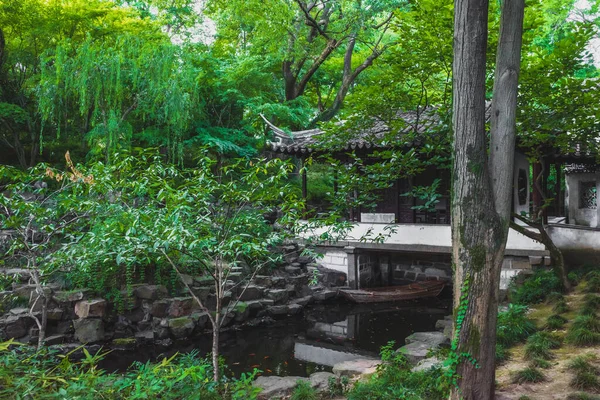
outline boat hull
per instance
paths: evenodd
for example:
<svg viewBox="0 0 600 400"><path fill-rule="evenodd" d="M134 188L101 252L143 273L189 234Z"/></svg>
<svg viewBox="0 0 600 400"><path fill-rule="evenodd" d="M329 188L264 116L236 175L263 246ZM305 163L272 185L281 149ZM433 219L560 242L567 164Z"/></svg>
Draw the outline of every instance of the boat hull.
<svg viewBox="0 0 600 400"><path fill-rule="evenodd" d="M374 303L410 300L425 298L436 297L441 293L444 288L446 283L442 281L424 281L422 282L417 282L406 285L367 289L361 290L341 290L342 295L353 302L360 303Z"/></svg>

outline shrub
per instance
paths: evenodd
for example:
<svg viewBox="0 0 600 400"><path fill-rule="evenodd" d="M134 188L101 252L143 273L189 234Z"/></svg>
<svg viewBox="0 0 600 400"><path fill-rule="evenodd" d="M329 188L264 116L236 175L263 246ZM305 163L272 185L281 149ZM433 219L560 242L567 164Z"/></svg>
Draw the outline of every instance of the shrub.
<svg viewBox="0 0 600 400"><path fill-rule="evenodd" d="M534 358L529 364L530 367L547 369L551 367L551 363L546 360L542 358Z"/></svg>
<svg viewBox="0 0 600 400"><path fill-rule="evenodd" d="M559 301L564 300L564 297L562 293L556 292L551 292L547 297L546 301L550 304L553 304Z"/></svg>
<svg viewBox="0 0 600 400"><path fill-rule="evenodd" d="M573 359L567 365L569 369L575 372L585 372L598 373L598 368L592 365L589 361L595 358L595 355L591 354L585 355L578 356Z"/></svg>
<svg viewBox="0 0 600 400"><path fill-rule="evenodd" d="M545 301L549 293L556 292L561 292L563 288L560 280L553 271L537 270L531 277L527 278L521 286L517 288L513 285L511 289L511 299L513 303L526 305L529 304L536 304Z"/></svg>
<svg viewBox="0 0 600 400"><path fill-rule="evenodd" d="M309 383L305 381L299 380L297 385L292 394L290 400L318 400L318 395L315 389L313 389Z"/></svg>
<svg viewBox="0 0 600 400"><path fill-rule="evenodd" d="M509 356L508 350L502 345L498 343L496 345L495 357L496 361L497 364L501 364L506 361L508 360Z"/></svg>
<svg viewBox="0 0 600 400"><path fill-rule="evenodd" d="M567 334L566 341L574 345L582 347L585 346L591 346L600 343L600 334L593 332L588 329L584 328L572 328Z"/></svg>
<svg viewBox="0 0 600 400"><path fill-rule="evenodd" d="M216 384L212 381L212 366L209 359L200 358L194 353L174 356L156 364L146 363L134 363L126 373L106 373L97 367L97 363L102 359L102 354L93 355L84 350L85 358L79 362L73 362L67 357L59 356L54 352L46 350L36 353L25 347L12 350L5 349L0 343L0 386L2 390L1 398L22 398L25 392L27 398L37 399L41 398L86 399L103 398L117 400L135 398L152 398L169 399L200 398L204 400L251 400L257 398L259 390L252 385L257 371L251 374L244 374L238 379L224 378Z"/></svg>
<svg viewBox="0 0 600 400"><path fill-rule="evenodd" d="M586 329L592 332L596 333L600 333L600 321L596 315L580 315L574 319L573 323L571 327L572 330L581 329Z"/></svg>
<svg viewBox="0 0 600 400"><path fill-rule="evenodd" d="M451 384L449 379L438 369L433 369L427 372L411 372L410 367L403 356L394 353L393 342L383 347L381 352L382 360L387 361L378 367L378 373L372 376L365 382L359 381L347 394L348 400L383 399L428 400L436 400L448 397Z"/></svg>
<svg viewBox="0 0 600 400"><path fill-rule="evenodd" d="M549 350L559 348L562 342L557 336L547 332L539 332L531 336L530 336L525 347L525 358L531 360L537 358L548 360L554 358L554 355Z"/></svg>
<svg viewBox="0 0 600 400"><path fill-rule="evenodd" d="M513 383L533 383L542 382L546 380L545 376L538 368L528 367L524 369L517 372L513 374L512 379Z"/></svg>
<svg viewBox="0 0 600 400"><path fill-rule="evenodd" d="M570 383L570 386L576 389L581 390L592 390L596 391L600 389L600 383L596 374L597 373L586 371L578 371L572 379Z"/></svg>
<svg viewBox="0 0 600 400"><path fill-rule="evenodd" d="M507 311L499 313L497 327L497 343L505 347L509 347L524 340L536 331L535 325L526 315L527 307L518 305L511 304Z"/></svg>
<svg viewBox="0 0 600 400"><path fill-rule="evenodd" d="M567 319L557 314L555 314L548 317L545 326L545 328L550 330L561 329L568 321Z"/></svg>
<svg viewBox="0 0 600 400"><path fill-rule="evenodd" d="M560 300L559 300L554 304L553 309L552 309L554 313L559 314L567 312L569 309L568 305L565 299L564 298Z"/></svg>
<svg viewBox="0 0 600 400"><path fill-rule="evenodd" d="M596 271L595 271L588 273L585 277L585 285L584 292L589 293L596 293L600 292L600 274Z"/></svg>

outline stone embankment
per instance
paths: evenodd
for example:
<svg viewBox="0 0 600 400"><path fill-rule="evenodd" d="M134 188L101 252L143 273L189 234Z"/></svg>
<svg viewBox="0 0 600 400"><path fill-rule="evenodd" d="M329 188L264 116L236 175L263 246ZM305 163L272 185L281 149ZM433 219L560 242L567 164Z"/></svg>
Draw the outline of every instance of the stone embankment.
<svg viewBox="0 0 600 400"><path fill-rule="evenodd" d="M116 347L131 347L137 344L188 338L210 332L210 323L207 312L202 310L192 297L182 290L178 295L170 296L166 286L145 284L135 285L128 291L124 290L121 294L123 301L119 304L100 297L91 290L80 290L64 291L57 285L44 286L48 301L48 325L46 335L46 345L52 345L70 342L89 343L112 343ZM307 257L289 256L285 265L272 271L270 275L257 275L248 286L245 282L240 282L247 271L235 266L230 273L222 309L225 329L242 326L254 326L299 313L309 304L328 300L337 296L337 289L328 287L333 283L344 283L339 274L322 268ZM0 272L16 278L11 290L0 292L0 305L17 300L22 306L4 310L0 320L0 340L13 338L26 343L37 343L38 329L32 316L41 317L41 303L36 292L36 286L30 283L29 271L13 269ZM184 279L194 293L210 310L214 310L216 302L214 283L211 277L183 275ZM308 285L316 269L320 277L318 286Z"/></svg>

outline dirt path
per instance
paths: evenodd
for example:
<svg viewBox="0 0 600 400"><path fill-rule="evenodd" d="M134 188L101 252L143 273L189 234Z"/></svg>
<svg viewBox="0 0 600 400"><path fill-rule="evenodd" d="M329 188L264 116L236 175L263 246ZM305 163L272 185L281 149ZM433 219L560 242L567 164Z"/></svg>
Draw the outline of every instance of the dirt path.
<svg viewBox="0 0 600 400"><path fill-rule="evenodd" d="M527 396L532 400L543 400L566 399L568 395L579 391L572 389L569 384L573 376L566 366L570 360L579 355L590 353L595 354L600 360L600 347L575 347L565 343L558 349L553 351L556 357L550 361L552 365L549 369L541 369L546 377L546 382L519 384L512 383L512 374L527 367L529 362L524 359L524 345L515 346L509 350L511 357L507 362L497 368L496 373L497 388L496 393L499 398L517 400L522 396ZM569 312L561 314L570 321L564 329L553 331L564 337L568 327L577 314L583 295L576 292L565 297L570 308ZM543 304L533 308L529 315L536 323L539 329L543 326L548 316L552 314L552 305Z"/></svg>

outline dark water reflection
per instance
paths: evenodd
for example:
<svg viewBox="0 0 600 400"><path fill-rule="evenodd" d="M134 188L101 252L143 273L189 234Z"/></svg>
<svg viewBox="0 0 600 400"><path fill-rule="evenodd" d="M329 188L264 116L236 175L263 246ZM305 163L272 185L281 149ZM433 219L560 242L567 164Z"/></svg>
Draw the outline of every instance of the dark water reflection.
<svg viewBox="0 0 600 400"><path fill-rule="evenodd" d="M267 327L250 328L221 334L221 352L235 376L258 367L266 375L284 375L307 376L316 371L329 371L336 362L355 358L359 355L377 357L380 347L393 339L399 346L404 344L404 339L413 332L434 330L436 321L451 313L451 299L444 298L376 305L355 305L339 302L323 304L305 309L304 315L281 320ZM166 348L159 346L145 346L132 351L115 351L109 354L100 366L110 371L124 371L132 362L154 360L179 352L186 353L196 349L203 355L211 351L211 339L209 335Z"/></svg>

